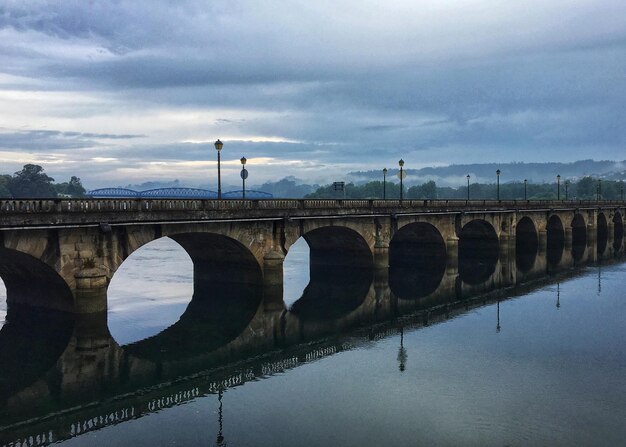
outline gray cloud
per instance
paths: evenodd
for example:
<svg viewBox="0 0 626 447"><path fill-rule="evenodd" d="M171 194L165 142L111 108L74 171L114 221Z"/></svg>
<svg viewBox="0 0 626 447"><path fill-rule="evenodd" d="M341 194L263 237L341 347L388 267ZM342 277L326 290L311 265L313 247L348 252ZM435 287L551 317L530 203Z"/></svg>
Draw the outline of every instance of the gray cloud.
<svg viewBox="0 0 626 447"><path fill-rule="evenodd" d="M288 8L276 2L150 2L72 2L15 1L0 6L0 74L21 78L0 81L0 95L4 91L61 91L69 97L69 104L43 105L38 119L64 117L79 120L87 116L111 123L120 112L134 112L133 118L154 110L156 115L216 110L206 125L211 137L231 135L226 147L237 152L340 168L347 162L365 167L401 156L422 163L445 163L491 159L535 161L594 157L610 158L623 149L626 93L626 4L621 1L548 1L516 5L474 1L461 4L441 2L438 8L426 9L407 1L383 7L374 2L290 2ZM0 133L0 148L18 151L82 150L83 155L115 158L123 154L128 163L204 160L211 146L180 143L186 137L159 129L133 128L131 119L118 134L114 125L102 126L112 133L93 132L93 125L70 132L36 130L44 126L29 122L29 130ZM92 94L94 101L71 103L71 92ZM272 143L243 141L256 136L289 141ZM88 168L104 172L118 167L104 163Z"/></svg>

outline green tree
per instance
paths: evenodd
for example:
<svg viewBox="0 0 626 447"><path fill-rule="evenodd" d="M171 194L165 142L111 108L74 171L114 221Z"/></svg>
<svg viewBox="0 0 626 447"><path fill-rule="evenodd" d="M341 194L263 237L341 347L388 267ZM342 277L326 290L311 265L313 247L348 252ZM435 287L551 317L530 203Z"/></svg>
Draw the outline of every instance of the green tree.
<svg viewBox="0 0 626 447"><path fill-rule="evenodd" d="M597 187L598 181L588 176L582 178L576 185L576 193L577 199L595 199L597 192Z"/></svg>
<svg viewBox="0 0 626 447"><path fill-rule="evenodd" d="M44 170L41 166L32 164L26 164L21 171L16 172L9 182L8 187L13 197L18 198L49 198L57 196L56 192L52 183L55 180L43 172Z"/></svg>
<svg viewBox="0 0 626 447"><path fill-rule="evenodd" d="M60 183L54 185L55 191L59 194L67 195L73 197L82 197L85 195L86 191L81 182L80 177L72 176L69 182Z"/></svg>

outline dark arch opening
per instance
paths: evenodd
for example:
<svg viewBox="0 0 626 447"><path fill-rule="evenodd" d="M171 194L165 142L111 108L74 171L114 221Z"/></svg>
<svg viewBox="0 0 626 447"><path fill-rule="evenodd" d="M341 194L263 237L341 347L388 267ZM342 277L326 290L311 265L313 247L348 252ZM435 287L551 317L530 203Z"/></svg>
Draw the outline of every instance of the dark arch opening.
<svg viewBox="0 0 626 447"><path fill-rule="evenodd" d="M239 283L262 284L262 273L258 262L252 253L241 243L227 236L210 233L187 233L168 236L182 246L192 259L194 266L194 290L200 287L206 289L205 283L210 283L214 282L225 283L235 282Z"/></svg>
<svg viewBox="0 0 626 447"><path fill-rule="evenodd" d="M624 229L623 224L622 216L619 212L615 212L613 219L614 227L614 234L613 247L615 252L618 252L621 248L623 240Z"/></svg>
<svg viewBox="0 0 626 447"><path fill-rule="evenodd" d="M547 253L546 252L548 265L554 266L559 264L562 258L565 244L565 234L563 225L561 220L558 216L554 215L549 218L547 225L547 247L546 245Z"/></svg>
<svg viewBox="0 0 626 447"><path fill-rule="evenodd" d="M572 230L572 256L574 261L576 262L581 260L585 252L587 239L585 220L581 214L576 214L573 219L571 224Z"/></svg>
<svg viewBox="0 0 626 447"><path fill-rule="evenodd" d="M64 312L74 312L73 296L67 284L54 269L42 261L30 255L15 250L0 248L0 275L6 287L8 308L12 305L24 305L32 307L58 310Z"/></svg>
<svg viewBox="0 0 626 447"><path fill-rule="evenodd" d="M373 264L373 259L371 251L367 243L359 233L347 227L333 226L329 226L312 230L304 234L303 236L310 248L310 262L311 274L317 267L326 268L340 266L349 266L357 268L372 268Z"/></svg>
<svg viewBox="0 0 626 447"><path fill-rule="evenodd" d="M533 268L536 258L538 250L538 235L533 221L528 217L522 217L516 225L516 264L518 269L522 272L527 272Z"/></svg>
<svg viewBox="0 0 626 447"><path fill-rule="evenodd" d="M608 239L608 226L606 217L603 213L599 213L597 217L597 253L600 258L604 254L607 247Z"/></svg>
<svg viewBox="0 0 626 447"><path fill-rule="evenodd" d="M479 284L487 280L494 273L499 255L499 243L497 235L493 227L487 222L483 220L473 220L464 226L461 231L459 237L459 275L463 281L469 284Z"/></svg>
<svg viewBox="0 0 626 447"><path fill-rule="evenodd" d="M418 222L404 226L398 230L391 241L389 251L390 268L389 273L389 282L391 289L397 297L404 299L417 299L433 293L438 287L445 273L447 260L446 246L443 238L437 228L428 223Z"/></svg>
<svg viewBox="0 0 626 447"><path fill-rule="evenodd" d="M361 235L349 228L330 226L316 229L302 235L310 249L310 279L300 298L290 307L290 311L302 320L333 320L343 317L357 308L364 302L373 279L373 261L370 248Z"/></svg>

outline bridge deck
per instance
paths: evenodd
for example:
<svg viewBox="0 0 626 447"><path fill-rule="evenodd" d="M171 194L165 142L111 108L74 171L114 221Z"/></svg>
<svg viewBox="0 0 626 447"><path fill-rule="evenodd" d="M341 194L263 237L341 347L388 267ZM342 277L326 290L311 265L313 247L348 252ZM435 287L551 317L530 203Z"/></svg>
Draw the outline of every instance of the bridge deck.
<svg viewBox="0 0 626 447"><path fill-rule="evenodd" d="M348 200L320 199L271 199L249 200L179 199L129 199L10 199L0 200L0 229L31 227L76 225L80 226L95 225L102 223L130 223L226 220L255 220L323 216L387 216L391 214L480 212L506 212L524 210L570 210L590 208L611 208L624 205L625 201L605 201L491 200L399 200L362 199Z"/></svg>

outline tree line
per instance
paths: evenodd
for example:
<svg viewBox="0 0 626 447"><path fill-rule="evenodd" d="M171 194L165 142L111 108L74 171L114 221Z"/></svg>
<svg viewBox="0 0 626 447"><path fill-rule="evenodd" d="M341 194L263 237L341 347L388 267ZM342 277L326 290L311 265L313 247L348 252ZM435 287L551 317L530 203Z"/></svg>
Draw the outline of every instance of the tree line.
<svg viewBox="0 0 626 447"><path fill-rule="evenodd" d="M560 186L560 193L557 183L537 183L509 182L499 185L499 195L501 200L555 200L559 198L563 200L594 200L598 198L605 200L620 200L624 198L624 181L603 180L586 176L578 181L561 181ZM332 184L320 187L314 192L304 197L309 198L337 198L358 199L378 199L383 198L383 194L389 199L398 199L400 195L400 187L399 183L372 181L361 185L346 183L343 189L336 187ZM437 186L436 182L431 180L425 183L408 187L403 186L403 197L407 199L468 199L468 189L467 184L460 187ZM469 199L474 200L496 200L498 193L498 188L497 184L469 183Z"/></svg>
<svg viewBox="0 0 626 447"><path fill-rule="evenodd" d="M81 182L80 178L72 175L68 182L54 183L54 179L46 174L41 166L33 164L25 164L23 169L11 175L0 175L0 197L9 198L46 198L69 197L81 197L85 195L86 191Z"/></svg>

